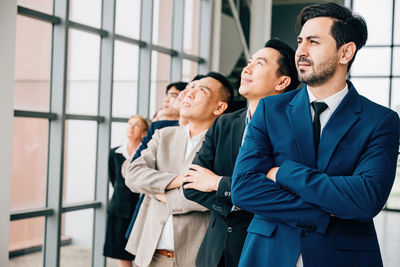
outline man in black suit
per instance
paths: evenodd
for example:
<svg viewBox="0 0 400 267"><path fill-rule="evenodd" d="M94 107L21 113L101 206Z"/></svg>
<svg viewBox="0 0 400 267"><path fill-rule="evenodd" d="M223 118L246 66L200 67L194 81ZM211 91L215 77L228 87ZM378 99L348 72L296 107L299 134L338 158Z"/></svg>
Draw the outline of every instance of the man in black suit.
<svg viewBox="0 0 400 267"><path fill-rule="evenodd" d="M218 266L232 267L238 265L243 245L247 232L247 228L253 216L248 212L233 206L231 199L231 180L236 158L249 122L261 98L271 95L279 94L296 88L299 83L294 60L294 50L282 42L276 39L271 39L266 43L264 48L260 49L249 59L248 64L242 71L239 93L248 99L249 107L217 118L208 131L201 149L194 160L190 170L186 173L184 189L185 197L202 205L211 210L210 223L196 259L196 265L209 267Z"/></svg>

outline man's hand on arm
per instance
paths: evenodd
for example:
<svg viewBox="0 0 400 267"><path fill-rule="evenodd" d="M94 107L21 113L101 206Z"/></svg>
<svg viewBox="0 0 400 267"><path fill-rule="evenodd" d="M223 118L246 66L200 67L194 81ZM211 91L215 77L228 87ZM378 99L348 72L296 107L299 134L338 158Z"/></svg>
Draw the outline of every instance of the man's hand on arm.
<svg viewBox="0 0 400 267"><path fill-rule="evenodd" d="M169 190L181 187L183 183L184 177L184 175L178 175L178 176L173 179L175 180L173 180L167 185L166 190Z"/></svg>
<svg viewBox="0 0 400 267"><path fill-rule="evenodd" d="M270 169L266 175L266 179L267 178L275 182L276 182L276 175L280 167L274 167Z"/></svg>
<svg viewBox="0 0 400 267"><path fill-rule="evenodd" d="M217 175L211 171L198 165L194 164L192 164L189 169L185 174L184 181L186 183L184 187L186 189L193 189L204 192L208 192L217 191L218 187L218 183L221 177Z"/></svg>

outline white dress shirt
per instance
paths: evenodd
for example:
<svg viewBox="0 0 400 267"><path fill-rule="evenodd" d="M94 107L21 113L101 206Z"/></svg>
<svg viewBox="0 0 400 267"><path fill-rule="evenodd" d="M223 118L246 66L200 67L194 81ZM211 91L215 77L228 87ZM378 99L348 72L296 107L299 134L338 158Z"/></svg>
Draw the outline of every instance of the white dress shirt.
<svg viewBox="0 0 400 267"><path fill-rule="evenodd" d="M163 249L173 251L174 249L174 242L173 221L173 215L169 215L169 216L164 225L157 247L157 249ZM201 142L202 133L196 135L191 138L190 137L190 130L189 125L186 125L187 139L187 143L184 160L186 160L196 146Z"/></svg>
<svg viewBox="0 0 400 267"><path fill-rule="evenodd" d="M315 112L314 111L311 105L311 103L315 101L319 102L323 102L327 104L328 108L321 113L320 115L321 131L321 135L324 128L332 115L341 102L349 91L347 83L346 82L346 86L341 90L333 95L330 96L324 99L318 100L317 99L307 87L307 92L309 97L310 107L312 120L314 121ZM297 262L296 267L303 267L302 257L301 253Z"/></svg>

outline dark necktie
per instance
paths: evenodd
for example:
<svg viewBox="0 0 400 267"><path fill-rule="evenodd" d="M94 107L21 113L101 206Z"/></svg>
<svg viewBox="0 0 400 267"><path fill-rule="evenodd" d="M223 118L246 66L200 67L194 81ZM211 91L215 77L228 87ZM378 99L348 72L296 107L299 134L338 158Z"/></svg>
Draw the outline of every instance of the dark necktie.
<svg viewBox="0 0 400 267"><path fill-rule="evenodd" d="M311 103L315 113L313 125L314 127L314 138L316 151L318 151L319 144L320 140L321 127L320 118L320 114L328 108L328 106L326 103L322 102L317 102L315 101Z"/></svg>

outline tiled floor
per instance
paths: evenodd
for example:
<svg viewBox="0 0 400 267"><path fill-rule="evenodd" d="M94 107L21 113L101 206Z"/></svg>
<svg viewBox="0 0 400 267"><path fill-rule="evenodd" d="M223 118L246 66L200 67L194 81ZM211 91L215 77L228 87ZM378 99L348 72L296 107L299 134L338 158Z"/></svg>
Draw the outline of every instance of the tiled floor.
<svg viewBox="0 0 400 267"><path fill-rule="evenodd" d="M382 255L385 267L400 267L400 213L390 212L381 212L375 219L376 230L378 234ZM91 251L88 249L70 245L61 248L61 267L86 267L90 266ZM10 259L9 263L9 267L42 267L42 253L34 253L27 255L21 256ZM107 259L107 267L118 267L118 261L111 259Z"/></svg>

